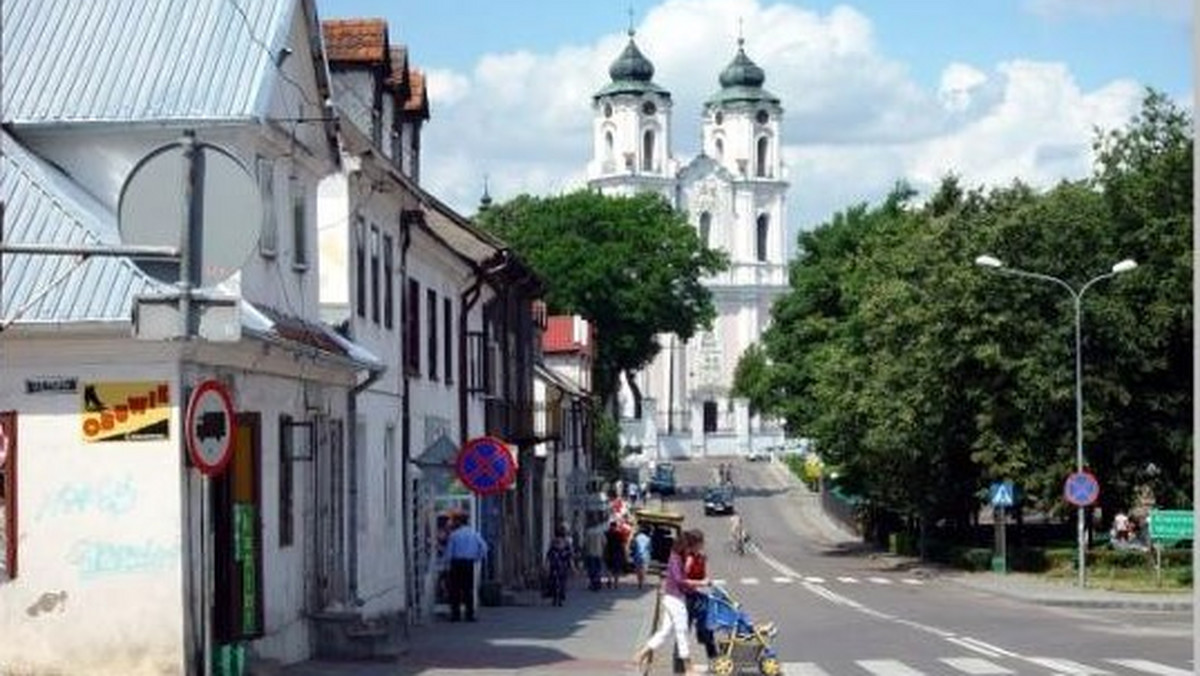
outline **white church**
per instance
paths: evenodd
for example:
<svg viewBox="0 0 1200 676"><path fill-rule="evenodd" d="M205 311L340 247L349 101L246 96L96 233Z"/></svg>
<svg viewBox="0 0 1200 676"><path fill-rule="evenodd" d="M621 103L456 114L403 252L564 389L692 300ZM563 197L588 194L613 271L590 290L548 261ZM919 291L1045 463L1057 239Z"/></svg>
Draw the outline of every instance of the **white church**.
<svg viewBox="0 0 1200 676"><path fill-rule="evenodd" d="M779 98L764 89L765 72L747 56L740 38L736 55L719 76L719 89L708 98L702 109L702 147L699 154L685 164L672 155L672 101L670 92L653 81L654 66L638 49L631 30L628 44L609 69L611 81L593 95L593 155L587 171L589 186L606 194L625 195L654 190L686 214L707 246L725 251L730 256L730 269L705 282L713 294L717 315L711 331L700 331L685 343L672 334L658 336L663 349L652 365L639 374L638 386L645 398L641 420L623 419L623 440L653 458L743 455L783 441L783 431L774 422L750 415L746 400L730 396L734 371L742 353L758 340L769 321L772 302L787 290L786 172L782 159L781 121L783 110ZM632 416L631 395L623 391L623 417Z"/></svg>

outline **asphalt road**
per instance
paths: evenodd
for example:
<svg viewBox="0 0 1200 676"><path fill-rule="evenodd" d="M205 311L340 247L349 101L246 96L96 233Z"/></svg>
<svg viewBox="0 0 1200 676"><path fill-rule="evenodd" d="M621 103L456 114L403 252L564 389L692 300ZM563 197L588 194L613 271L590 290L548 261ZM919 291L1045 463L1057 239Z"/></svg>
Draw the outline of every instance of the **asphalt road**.
<svg viewBox="0 0 1200 676"><path fill-rule="evenodd" d="M1039 674L1090 675L1153 674L1175 676L1194 673L1191 613L1089 608L1054 608L981 592L955 580L961 573L923 566L912 561L870 554L822 517L814 495L788 481L777 465L739 461L734 463L735 506L756 544L742 557L728 549L729 517L704 517L701 499L704 485L712 482L718 460L677 462L676 475L680 493L666 502L686 515L686 522L705 530L712 577L719 579L755 622L775 621L778 633L770 643L789 676L872 674L880 676L915 676L919 674Z"/></svg>

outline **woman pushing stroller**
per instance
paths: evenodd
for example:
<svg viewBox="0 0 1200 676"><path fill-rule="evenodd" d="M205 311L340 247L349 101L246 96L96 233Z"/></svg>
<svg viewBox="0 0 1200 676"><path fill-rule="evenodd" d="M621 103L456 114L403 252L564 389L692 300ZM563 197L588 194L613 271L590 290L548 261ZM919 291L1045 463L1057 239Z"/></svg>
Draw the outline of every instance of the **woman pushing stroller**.
<svg viewBox="0 0 1200 676"><path fill-rule="evenodd" d="M691 661L688 636L689 625L686 598L689 593L711 585L707 578L689 579L685 572L685 561L689 555L703 550L703 535L697 536L697 531L685 531L673 545L667 564L662 584L661 604L662 616L657 630L635 655L635 660L644 672L652 657L653 652L662 646L669 636L673 635L677 654L682 661L686 674L698 674Z"/></svg>

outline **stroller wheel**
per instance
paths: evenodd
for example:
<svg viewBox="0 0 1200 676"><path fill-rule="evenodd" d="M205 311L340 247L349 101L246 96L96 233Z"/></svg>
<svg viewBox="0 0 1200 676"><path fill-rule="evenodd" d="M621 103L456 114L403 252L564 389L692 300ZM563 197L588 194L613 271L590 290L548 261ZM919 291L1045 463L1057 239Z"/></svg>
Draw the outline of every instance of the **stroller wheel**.
<svg viewBox="0 0 1200 676"><path fill-rule="evenodd" d="M759 671L764 676L780 676L781 672L781 666L777 658L773 657L764 657L759 662Z"/></svg>
<svg viewBox="0 0 1200 676"><path fill-rule="evenodd" d="M726 655L722 655L713 659L710 666L713 673L719 676L729 676L733 674L734 670L734 663L732 658Z"/></svg>

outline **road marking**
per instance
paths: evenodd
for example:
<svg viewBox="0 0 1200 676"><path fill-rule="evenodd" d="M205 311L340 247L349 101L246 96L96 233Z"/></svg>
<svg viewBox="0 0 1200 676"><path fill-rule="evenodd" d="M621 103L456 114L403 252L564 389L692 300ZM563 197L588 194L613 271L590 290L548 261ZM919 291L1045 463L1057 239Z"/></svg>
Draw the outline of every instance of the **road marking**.
<svg viewBox="0 0 1200 676"><path fill-rule="evenodd" d="M839 582L850 584L858 584L859 580L853 577L842 576L837 578Z"/></svg>
<svg viewBox="0 0 1200 676"><path fill-rule="evenodd" d="M793 578L784 576L779 576L777 577L773 577L772 580L773 582L781 584L789 584L793 582Z"/></svg>
<svg viewBox="0 0 1200 676"><path fill-rule="evenodd" d="M924 584L922 580L911 578L904 578L900 581L905 584L917 586Z"/></svg>
<svg viewBox="0 0 1200 676"><path fill-rule="evenodd" d="M869 672L878 676L924 676L924 672L914 670L898 660L861 660L856 663Z"/></svg>
<svg viewBox="0 0 1200 676"><path fill-rule="evenodd" d="M1017 653L1007 650L986 642L974 638L963 636L965 637L948 638L948 640L958 645L983 654L989 657L997 657L1001 656L1016 657L1020 657Z"/></svg>
<svg viewBox="0 0 1200 676"><path fill-rule="evenodd" d="M1113 673L1102 669L1090 667L1070 660L1039 657L1028 657L1027 661L1052 670L1058 673L1067 674L1074 676L1092 676L1107 675Z"/></svg>
<svg viewBox="0 0 1200 676"><path fill-rule="evenodd" d="M814 663L810 662L790 662L781 664L783 676L829 676L829 674Z"/></svg>
<svg viewBox="0 0 1200 676"><path fill-rule="evenodd" d="M869 577L868 580L874 583L884 585L888 585L893 583L890 579L879 577Z"/></svg>
<svg viewBox="0 0 1200 676"><path fill-rule="evenodd" d="M821 577L813 576L804 577L804 581L814 584L825 584L825 579Z"/></svg>
<svg viewBox="0 0 1200 676"><path fill-rule="evenodd" d="M727 580L723 579L718 579L720 578L716 579L712 579L711 581L714 586L722 586L726 585Z"/></svg>
<svg viewBox="0 0 1200 676"><path fill-rule="evenodd" d="M758 585L760 580L756 577L747 577L741 579L741 584L749 586Z"/></svg>
<svg viewBox="0 0 1200 676"><path fill-rule="evenodd" d="M965 657L963 658L942 658L941 661L961 672L981 676L985 675L1014 674L1016 672L981 658Z"/></svg>
<svg viewBox="0 0 1200 676"><path fill-rule="evenodd" d="M1155 674L1162 676L1188 676L1193 673L1182 669L1179 669L1147 660L1139 659L1110 659L1106 661L1122 666L1137 670L1144 673Z"/></svg>

